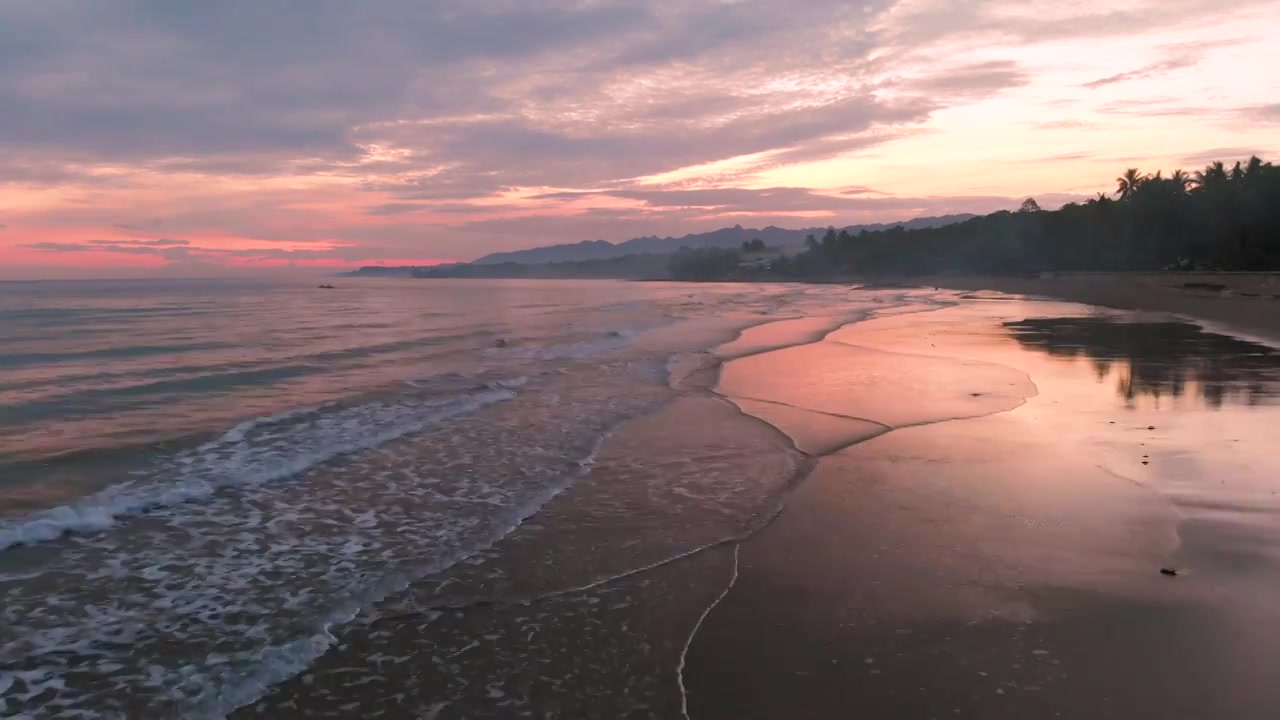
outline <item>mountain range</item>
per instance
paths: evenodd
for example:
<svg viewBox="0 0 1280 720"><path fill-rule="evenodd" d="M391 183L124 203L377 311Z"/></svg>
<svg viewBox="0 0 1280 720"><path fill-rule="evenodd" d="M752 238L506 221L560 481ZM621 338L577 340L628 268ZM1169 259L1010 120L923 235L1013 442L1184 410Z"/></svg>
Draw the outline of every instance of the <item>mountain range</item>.
<svg viewBox="0 0 1280 720"><path fill-rule="evenodd" d="M806 235L813 234L820 237L827 228L788 229L771 226L761 229L745 228L736 224L734 227L676 237L645 236L616 243L600 240L554 245L509 252L493 253L474 260L471 264L484 265L514 262L519 263L542 263L607 259L638 254L666 254L675 252L682 247L697 248L711 247L722 248L735 248L754 239L760 239L769 247L802 247ZM863 230L872 231L885 230L900 226L906 229L932 228L964 221L976 216L969 214L956 214L936 217L924 217L901 222L849 226L844 229L855 234Z"/></svg>
<svg viewBox="0 0 1280 720"><path fill-rule="evenodd" d="M488 254L469 263L460 263L432 268L417 268L413 266L366 266L344 274L352 276L403 277L413 275L415 270L443 273L451 268L515 264L524 265L541 265L570 262L603 261L632 256L668 255L682 248L739 248L744 243L758 238L770 247L802 249L806 235L822 236L828 228L785 229L774 226L758 229L736 226L707 232L688 234L681 237L640 237L616 243L600 240L546 246L523 250ZM962 222L976 216L971 214L954 214L934 217L923 217L901 222L855 225L842 228L853 234L885 230L900 226L906 229L932 228Z"/></svg>

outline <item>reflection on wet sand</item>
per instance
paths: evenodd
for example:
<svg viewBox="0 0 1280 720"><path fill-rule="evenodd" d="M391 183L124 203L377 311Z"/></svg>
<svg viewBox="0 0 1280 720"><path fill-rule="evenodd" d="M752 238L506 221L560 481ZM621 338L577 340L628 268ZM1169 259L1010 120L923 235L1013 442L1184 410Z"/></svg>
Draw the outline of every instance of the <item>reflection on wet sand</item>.
<svg viewBox="0 0 1280 720"><path fill-rule="evenodd" d="M1131 406L1143 395L1158 402L1163 398L1200 398L1207 407L1217 409L1225 404L1240 405L1276 404L1280 399L1280 353L1269 347L1233 337L1207 332L1195 324L1173 321L1137 322L1107 316L1039 318L1004 323L1011 335L1024 346L1061 358L1090 358L1099 381L1114 376L1117 393Z"/></svg>
<svg viewBox="0 0 1280 720"><path fill-rule="evenodd" d="M1280 642L1280 499L1272 437L1280 408L1280 351L1206 331L1195 325L1089 307L1014 298L990 298L902 318L878 317L834 331L822 342L727 363L718 389L795 438L798 448L821 456L774 523L741 544L736 582L707 617L688 653L689 716L706 720L869 717L916 718L1272 718L1280 701L1274 674ZM877 432L852 424L857 418L882 424ZM836 444L842 432L857 442Z"/></svg>

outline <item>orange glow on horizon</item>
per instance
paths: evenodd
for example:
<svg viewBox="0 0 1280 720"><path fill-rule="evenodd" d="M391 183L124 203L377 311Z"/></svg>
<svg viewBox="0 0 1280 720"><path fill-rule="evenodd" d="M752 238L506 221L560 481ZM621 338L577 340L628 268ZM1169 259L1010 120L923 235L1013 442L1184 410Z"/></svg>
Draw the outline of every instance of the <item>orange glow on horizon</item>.
<svg viewBox="0 0 1280 720"><path fill-rule="evenodd" d="M699 232L736 224L832 225L906 220L916 216L1015 208L1022 198L1037 196L1045 207L1115 189L1114 178L1127 168L1195 171L1214 159L1231 163L1255 153L1280 162L1280 90L1263 69L1280 67L1280 47L1266 32L1280 25L1280 3L1248 1L1216 8L1191 2L1152 8L1170 19L1119 32L1110 4L983 1L973 15L1010 28L998 33L978 22L965 33L946 27L945 7L900 0L827 31L838 41L880 43L847 59L787 57L755 66L719 47L678 59L599 70L585 46L525 64L493 64L455 107L434 107L416 75L379 114L290 106L240 145L168 146L90 151L54 145L0 143L10 174L0 180L0 276L22 278L52 271L224 272L255 268L433 264L544 245ZM290 145L271 133L313 124L325 131ZM129 87L145 95L151 75L137 72ZM594 78L578 95L575 71ZM740 38L751 49L760 38Z"/></svg>

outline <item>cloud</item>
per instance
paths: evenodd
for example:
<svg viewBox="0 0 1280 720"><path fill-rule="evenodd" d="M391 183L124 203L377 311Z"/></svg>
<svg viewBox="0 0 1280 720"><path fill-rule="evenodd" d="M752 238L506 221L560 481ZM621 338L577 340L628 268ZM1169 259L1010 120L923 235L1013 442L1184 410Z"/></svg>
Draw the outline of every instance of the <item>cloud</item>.
<svg viewBox="0 0 1280 720"><path fill-rule="evenodd" d="M74 243L62 242L40 242L23 244L18 247L45 252L103 252L142 255L158 255L165 251L190 245L188 240L91 240L87 242Z"/></svg>
<svg viewBox="0 0 1280 720"><path fill-rule="evenodd" d="M1094 157L1093 153L1086 151L1075 151L1073 152L1059 153L1054 155L1033 157L1023 159L1019 162L1033 164L1041 164L1056 163L1087 159Z"/></svg>
<svg viewBox="0 0 1280 720"><path fill-rule="evenodd" d="M1265 157L1270 153L1266 150L1247 147L1225 147L1205 150L1179 158L1180 162L1186 165L1198 167L1220 161L1230 165L1239 160L1246 160L1253 156Z"/></svg>
<svg viewBox="0 0 1280 720"><path fill-rule="evenodd" d="M388 203L365 209L365 214L372 216L390 216L422 212L431 208L430 204L419 203L404 203Z"/></svg>
<svg viewBox="0 0 1280 720"><path fill-rule="evenodd" d="M1196 18L1213 18L1217 20L1266 5L1273 0L1237 0L1226 7L1216 0L1133 0L1121 6L1095 2L1062 3L1055 0L908 0L896 4L878 19L877 29L883 33L886 41L899 46L918 46L945 41L952 44L964 41L1007 46L1076 38L1131 37L1140 33L1183 25Z"/></svg>
<svg viewBox="0 0 1280 720"><path fill-rule="evenodd" d="M1239 109L1239 114L1246 119L1257 122L1272 123L1280 123L1280 103L1267 104L1250 106Z"/></svg>
<svg viewBox="0 0 1280 720"><path fill-rule="evenodd" d="M170 239L161 238L159 239L135 239L113 240L91 240L90 243L94 245L130 246L135 247L163 247L191 245L190 241L186 240Z"/></svg>
<svg viewBox="0 0 1280 720"><path fill-rule="evenodd" d="M159 226L163 223L158 219L152 219L135 223L114 223L111 225L113 228L127 230L137 230L145 228L154 228Z"/></svg>
<svg viewBox="0 0 1280 720"><path fill-rule="evenodd" d="M802 109L773 107L761 101L751 112L733 116L693 115L698 122L669 122L650 127L634 127L608 121L578 128L528 122L525 118L512 118L398 125L383 129L377 140L388 145L412 147L433 170L389 182L380 180L367 186L408 199L455 199L507 192L518 186L582 186L646 176L735 157L770 152L780 153L775 162L795 162L803 155L814 159L884 141L889 136L875 132L879 126L920 123L927 118L933 104L919 100L888 101L868 92L831 99L821 97Z"/></svg>
<svg viewBox="0 0 1280 720"><path fill-rule="evenodd" d="M1195 66L1200 62L1209 50L1231 45L1240 42L1238 38L1227 40L1220 40L1166 45L1159 49L1167 57L1134 70L1119 73L1082 84L1084 88L1095 89L1114 84L1155 77Z"/></svg>
<svg viewBox="0 0 1280 720"><path fill-rule="evenodd" d="M625 4L550 2L527 8L494 0L479 0L462 6L442 0L388 0L355 4L331 0L305 3L228 0L215 5L154 0L102 0L89 6L51 2L34 9L5 4L0 13L0 66L7 68L0 86L0 138L24 147L51 147L114 159L128 159L288 153L337 160L358 158L359 149L348 140L352 126L404 115L482 110L493 101L474 81L493 61L510 61L603 40L617 27L644 25L648 12Z"/></svg>
<svg viewBox="0 0 1280 720"><path fill-rule="evenodd" d="M942 97L957 98L962 97L985 96L1002 90L1027 84L1031 77L1014 60L993 60L980 63L963 65L906 81L902 87L935 98Z"/></svg>
<svg viewBox="0 0 1280 720"><path fill-rule="evenodd" d="M156 253L171 260L268 258L467 257L504 247L604 236L619 239L685 223L702 227L742 215L769 221L1006 207L1004 197L890 197L859 187L886 164L869 149L946 132L947 111L1005 94L1021 99L1044 63L1022 49L1037 43L1191 27L1198 19L1231 17L1270 0L1240 0L1224 10L1217 0L1136 0L1120 5L1032 0L811 0L363 0L226 0L216 3L129 0L0 2L0 183L45 204L9 221L59 227L53 238L110 236L113 225L122 235L237 238L237 245L282 246L248 255L159 239L44 243L44 252ZM1237 122L1276 122L1276 106L1211 110L1172 97L1154 104L1129 102L1100 110L1088 121L1099 128L1120 115L1167 116L1216 112ZM763 186L800 183L768 180L770 170L855 156L845 191ZM1150 64L1093 81L1099 87L1192 65L1215 44L1155 45ZM1046 129L1081 127L1083 122L1013 114L1015 121ZM1076 100L1057 98L1063 116L1081 111L1076 87ZM1037 95L1034 111L1055 100L1049 92ZM1045 161L1073 162L1078 153L1061 153Z"/></svg>
<svg viewBox="0 0 1280 720"><path fill-rule="evenodd" d="M1188 57L1181 57L1150 64L1136 70L1120 73L1081 84L1084 88L1095 89L1109 85L1135 80L1148 78L1193 66L1198 63L1198 58Z"/></svg>
<svg viewBox="0 0 1280 720"><path fill-rule="evenodd" d="M879 95L886 85L875 75L880 37L869 28L874 17L894 6L892 0L871 0L859 6L827 0L798 5L777 1L729 3L712 0L469 2L378 0L357 4L326 0L308 3L304 21L284 3L231 0L213 7L148 0L103 0L89 8L53 3L36 7L0 6L0 104L13 110L0 116L0 153L22 151L35 159L20 181L59 183L86 176L91 163L126 163L154 172L240 176L325 174L349 178L370 191L392 190L406 199L464 199L526 185L585 185L650 174L757 152L783 152L777 163L823 158L888 137L869 133L873 128L920 123L939 105L926 96L973 97L1024 81L1010 60L968 64L941 73L895 79L894 100Z"/></svg>
<svg viewBox="0 0 1280 720"><path fill-rule="evenodd" d="M1088 127L1088 123L1077 119L1063 119L1065 120L1042 121L1034 121L1027 123L1031 126L1040 129L1075 129Z"/></svg>
<svg viewBox="0 0 1280 720"><path fill-rule="evenodd" d="M39 242L22 244L18 247L52 254L65 253L107 253L156 257L172 263L188 263L223 264L234 261L257 260L313 260L336 259L361 260L377 256L370 251L392 254L399 248L387 247L341 246L318 249L274 248L267 247L235 249L196 246L186 240L157 239L153 240L91 240L83 242Z"/></svg>
<svg viewBox="0 0 1280 720"><path fill-rule="evenodd" d="M1199 119L1226 118L1231 114L1229 110L1212 105L1195 105L1187 103L1184 98L1158 97L1145 99L1127 98L1103 104L1094 109L1102 115L1155 118L1166 117L1195 118Z"/></svg>
<svg viewBox="0 0 1280 720"><path fill-rule="evenodd" d="M584 192L561 192L544 195L543 199L569 200L584 198L607 198L638 203L644 208L659 211L667 218L679 213L688 218L722 218L742 214L766 217L775 216L854 218L867 213L898 213L904 219L920 214L943 214L965 212L964 208L980 208L999 209L1023 199L1001 196L919 197L895 197L882 194L868 188L848 188L841 192L827 193L799 187L775 187L756 189L738 188L619 190ZM632 209L602 210L603 213L626 216L635 214ZM474 223L473 227L485 227L484 223ZM1061 197L1076 199L1075 194Z"/></svg>

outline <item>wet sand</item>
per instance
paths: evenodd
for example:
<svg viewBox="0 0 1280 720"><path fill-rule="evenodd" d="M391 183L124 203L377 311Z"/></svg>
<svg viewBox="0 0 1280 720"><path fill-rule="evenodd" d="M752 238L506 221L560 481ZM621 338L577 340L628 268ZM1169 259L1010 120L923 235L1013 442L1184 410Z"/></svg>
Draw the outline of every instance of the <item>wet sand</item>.
<svg viewBox="0 0 1280 720"><path fill-rule="evenodd" d="M1280 418L1280 353L1158 316L996 296L911 291L892 304L854 299L839 312L754 325L707 352L660 334L641 341L687 351L669 365L671 397L657 412L629 421L611 432L578 483L494 547L371 608L337 631L337 645L306 671L232 717L593 718L1272 718L1280 706L1280 499L1280 462L1269 453Z"/></svg>
<svg viewBox="0 0 1280 720"><path fill-rule="evenodd" d="M1280 273L1165 273L1052 273L1042 277L1008 276L942 276L917 279L918 284L972 291L990 291L1045 297L1072 302L1123 309L1172 313L1186 317L1223 324L1237 332L1247 332L1280 342Z"/></svg>
<svg viewBox="0 0 1280 720"><path fill-rule="evenodd" d="M936 361L905 401L883 390L892 381L829 367L830 347L812 346L791 350L792 374L782 381L769 368L729 367L724 378L730 392L754 388L820 427L832 411L885 421L886 432L823 456L776 522L741 546L739 578L700 630L688 656L691 718L1210 718L1272 718L1280 711L1280 609L1280 506L1275 497L1277 462L1268 454L1280 357L1260 347L1208 334L1165 317L1097 316L1078 306L992 300L902 320L874 320L834 333L828 340L869 352L902 353L902 363L875 363L887 375L931 352ZM1001 408L999 396L975 395L967 420L956 410L975 374L955 358L1023 371L1037 386L1023 405ZM1067 318L1018 324L1024 316ZM791 421L802 436L810 426Z"/></svg>

